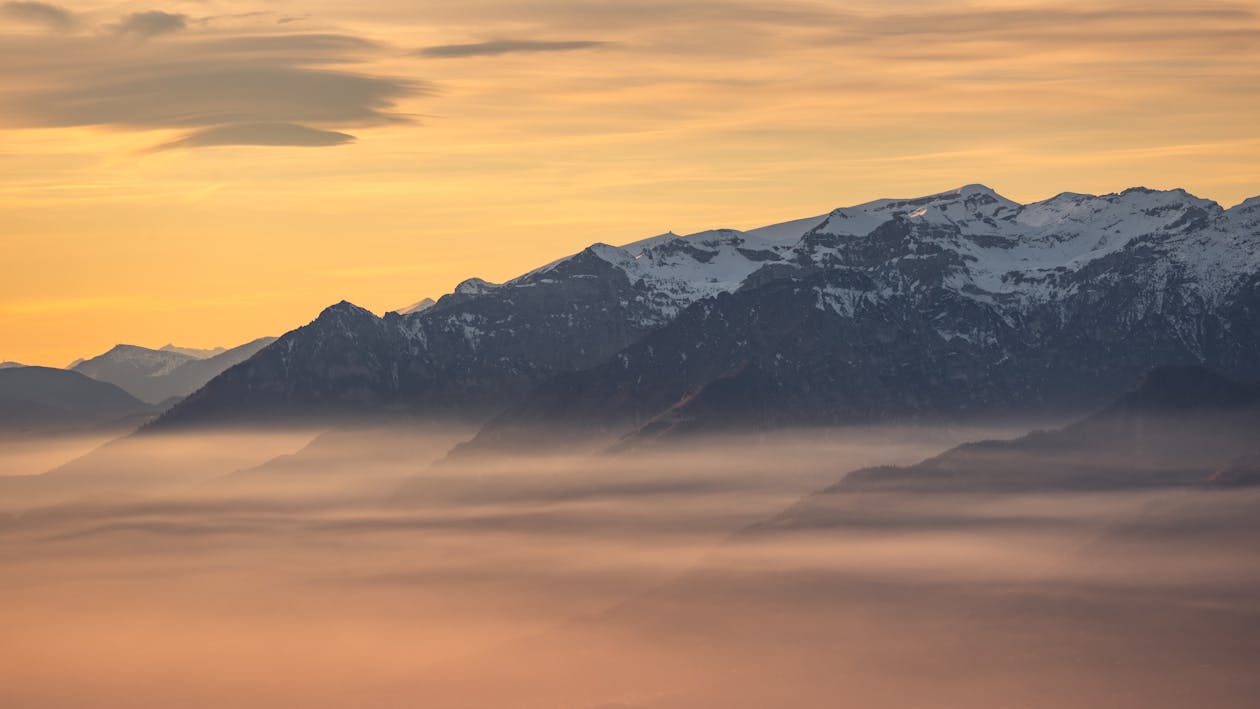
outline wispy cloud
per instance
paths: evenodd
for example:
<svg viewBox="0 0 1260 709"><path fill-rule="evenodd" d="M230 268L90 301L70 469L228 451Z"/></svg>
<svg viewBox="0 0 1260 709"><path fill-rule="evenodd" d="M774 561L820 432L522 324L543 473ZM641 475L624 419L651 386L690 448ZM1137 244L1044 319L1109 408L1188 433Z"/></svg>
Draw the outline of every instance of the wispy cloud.
<svg viewBox="0 0 1260 709"><path fill-rule="evenodd" d="M1240 5L1224 4L1188 7L1124 4L1103 8L1082 8L1039 6L988 9L903 11L847 15L830 30L831 41L848 46L894 43L919 52L932 47L953 49L940 58L957 58L960 52L987 58L1002 54L1004 50L1028 50L1042 46L1060 46L1069 49L1098 44L1113 45L1192 43L1218 48L1218 42L1240 39L1255 40L1260 34L1254 23L1260 18L1255 10Z"/></svg>
<svg viewBox="0 0 1260 709"><path fill-rule="evenodd" d="M476 43L439 45L424 48L417 51L417 55L436 58L454 58L496 56L508 54L556 52L563 52L597 48L607 46L608 42L587 40L551 41L499 39Z"/></svg>
<svg viewBox="0 0 1260 709"><path fill-rule="evenodd" d="M342 132L322 130L294 123L245 123L219 126L195 131L177 140L158 146L155 150L220 146L294 146L313 147L341 145L355 141L354 136Z"/></svg>
<svg viewBox="0 0 1260 709"><path fill-rule="evenodd" d="M133 35L141 37L150 37L178 32L183 30L187 27L188 19L187 15L157 11L134 12L112 26L117 33Z"/></svg>
<svg viewBox="0 0 1260 709"><path fill-rule="evenodd" d="M120 34L133 34L137 37L156 37L161 34L173 34L188 28L188 15L184 15L172 13L164 13L160 10L150 10L143 13L132 13L121 20L112 27Z"/></svg>
<svg viewBox="0 0 1260 709"><path fill-rule="evenodd" d="M9 69L9 80L0 79L0 122L19 127L103 126L123 130L192 129L186 137L158 147L201 147L230 144L312 146L340 145L354 139L339 128L410 121L395 109L399 99L431 92L430 84L414 79L367 74L343 68L381 50L375 43L355 36L337 34L223 35L183 33L167 42L121 44L106 35L69 35L55 39L13 36L0 47L0 62ZM130 15L126 31L115 25L116 31L148 37L188 26L184 20Z"/></svg>
<svg viewBox="0 0 1260 709"><path fill-rule="evenodd" d="M59 6L41 2L19 2L13 1L0 3L0 15L16 22L43 26L50 29L63 31L73 29L77 24L75 16L67 10Z"/></svg>
<svg viewBox="0 0 1260 709"><path fill-rule="evenodd" d="M259 60L250 62L220 57L189 64L182 61L156 62L147 67L130 66L123 72L100 71L94 82L36 91L19 98L11 107L16 118L35 125L58 126L97 125L136 128L158 128L217 125L234 122L281 122L308 121L374 123L405 120L388 112L395 99L419 91L412 82Z"/></svg>

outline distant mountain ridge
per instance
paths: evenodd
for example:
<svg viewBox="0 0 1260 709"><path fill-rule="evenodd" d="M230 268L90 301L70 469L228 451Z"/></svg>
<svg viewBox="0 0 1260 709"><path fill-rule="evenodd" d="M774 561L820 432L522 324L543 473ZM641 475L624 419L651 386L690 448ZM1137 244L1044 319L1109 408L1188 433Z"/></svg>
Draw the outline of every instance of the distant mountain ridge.
<svg viewBox="0 0 1260 709"><path fill-rule="evenodd" d="M1153 370L1135 389L1093 415L1057 430L1036 432L1014 439L967 443L913 465L872 467L853 471L834 484L800 501L773 519L750 530L755 533L867 524L875 520L861 498L864 493L976 493L1084 492L1170 488L1198 489L1260 485L1260 441L1255 434L1260 428L1260 382L1237 382L1200 367L1170 367Z"/></svg>
<svg viewBox="0 0 1260 709"><path fill-rule="evenodd" d="M483 433L482 443L530 437L537 424L614 433L652 425L657 433L749 424L774 426L1101 405L1155 366L1206 365L1235 377L1260 377L1260 197L1228 209L1185 192L1137 188L1102 196L1068 193L1023 206L981 185L967 187L914 199L882 200L751 231L715 230L684 236L664 234L620 247L597 244L499 285L471 278L428 308L379 318L348 303L338 304L214 380L156 422L156 428L208 421L391 410L438 416L496 417Z"/></svg>
<svg viewBox="0 0 1260 709"><path fill-rule="evenodd" d="M227 348L221 346L212 348L197 348L179 347L169 342L168 344L159 349L162 351L180 353L198 359L205 359L222 354L227 351Z"/></svg>
<svg viewBox="0 0 1260 709"><path fill-rule="evenodd" d="M231 349L192 350L168 345L158 350L127 344L117 345L104 354L75 363L69 369L98 380L114 384L142 400L155 405L191 393L228 368L247 359L274 340L268 337L258 339Z"/></svg>
<svg viewBox="0 0 1260 709"><path fill-rule="evenodd" d="M157 413L156 408L133 397L115 385L95 380L79 373L55 368L19 366L0 369L0 433L50 432L136 419Z"/></svg>

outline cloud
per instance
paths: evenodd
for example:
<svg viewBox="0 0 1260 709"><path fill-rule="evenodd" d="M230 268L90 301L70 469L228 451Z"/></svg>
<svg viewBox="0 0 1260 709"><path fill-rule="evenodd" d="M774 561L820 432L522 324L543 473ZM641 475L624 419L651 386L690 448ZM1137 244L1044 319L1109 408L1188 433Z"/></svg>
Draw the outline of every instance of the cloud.
<svg viewBox="0 0 1260 709"><path fill-rule="evenodd" d="M221 146L286 146L319 147L340 145L356 141L355 137L346 133L318 129L294 123L245 123L217 126L195 131L177 140L158 146L155 150Z"/></svg>
<svg viewBox="0 0 1260 709"><path fill-rule="evenodd" d="M179 32L187 27L188 17L182 14L177 14L160 11L146 11L132 13L113 25L113 29L120 34L129 34L147 38L155 36Z"/></svg>
<svg viewBox="0 0 1260 709"><path fill-rule="evenodd" d="M424 48L415 53L420 56L439 58L453 58L491 56L518 53L534 53L571 51L595 48L606 46L608 42L583 40L575 41L545 41L500 39L477 43L441 45Z"/></svg>
<svg viewBox="0 0 1260 709"><path fill-rule="evenodd" d="M59 30L70 30L77 24L74 16L68 11L58 6L40 2L5 2L0 4L0 15L19 22L40 25L50 29Z"/></svg>
<svg viewBox="0 0 1260 709"><path fill-rule="evenodd" d="M395 109L401 99L432 92L430 85L423 81L351 71L339 66L358 62L381 50L377 44L354 36L335 34L291 34L287 35L231 35L206 38L180 37L169 42L121 44L105 36L71 36L59 38L14 38L0 46L0 64L9 69L7 87L0 78L0 123L18 127L101 126L125 130L186 129L193 132L165 148L237 144L264 145L335 145L353 140L349 134L336 132L344 127L409 122L410 118Z"/></svg>
<svg viewBox="0 0 1260 709"><path fill-rule="evenodd" d="M879 52L871 60L935 54L942 59L1012 57L1035 63L1027 54L1045 46L1051 51L1070 51L1083 45L1103 53L1123 45L1144 44L1169 46L1180 53L1195 51L1210 55L1220 51L1220 40L1245 52L1254 48L1257 13L1254 2L1177 3L1167 0L1056 4L1045 0L1016 3L981 3L982 7L957 8L957 3L915 2L864 4L786 0L780 3L759 3L748 0L641 0L619 3L598 3L587 0L547 0L526 3L497 0L467 0L442 15L432 11L425 20L457 26L476 26L491 36L510 36L524 27L543 27L559 36L598 37L630 46L654 56L704 55L730 57L789 55L822 47L839 47L846 52ZM438 47L429 48L444 56L445 45ZM1115 53L1133 57L1131 51L1120 49ZM463 45L451 45L456 56Z"/></svg>
<svg viewBox="0 0 1260 709"><path fill-rule="evenodd" d="M139 128L190 127L239 122L323 122L380 123L406 120L387 112L396 99L418 91L410 82L337 71L225 59L211 62L159 64L147 70L137 69L126 75L99 75L92 84L69 86L39 93L19 107L31 122L54 126L108 125Z"/></svg>
<svg viewBox="0 0 1260 709"><path fill-rule="evenodd" d="M302 52L298 59L303 63L318 63L322 58L344 62L352 60L354 52L380 49L379 45L369 40L349 35L321 33L301 34L249 35L227 37L207 42L206 46L223 51L229 51L239 57L246 53Z"/></svg>
<svg viewBox="0 0 1260 709"><path fill-rule="evenodd" d="M826 27L828 23L846 15L832 3L782 1L774 3L758 2L754 0L637 0L633 2L591 2L587 0L549 0L545 2L503 3L496 0L486 0L482 2L470 2L465 5L471 13L484 15L493 9L496 18L508 25L533 25L568 31L664 30L682 27L688 30L711 30L716 27L751 26L780 28L795 27L811 28ZM719 35L713 38L716 43L725 39Z"/></svg>
<svg viewBox="0 0 1260 709"><path fill-rule="evenodd" d="M837 25L835 38L843 44L926 42L957 46L969 43L1006 42L1024 45L1044 43L1072 47L1097 43L1173 42L1216 41L1232 38L1256 39L1257 28L1242 25L1257 20L1257 12L1242 5L1221 5L1188 8L1173 6L1122 6L1107 8L1068 8L1045 6L954 11L901 12L869 15L853 14Z"/></svg>

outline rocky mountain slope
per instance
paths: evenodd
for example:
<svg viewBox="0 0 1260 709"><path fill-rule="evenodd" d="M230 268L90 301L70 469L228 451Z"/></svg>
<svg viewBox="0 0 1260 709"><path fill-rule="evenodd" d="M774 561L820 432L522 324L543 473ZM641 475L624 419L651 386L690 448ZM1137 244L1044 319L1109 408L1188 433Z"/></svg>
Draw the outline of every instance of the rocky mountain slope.
<svg viewBox="0 0 1260 709"><path fill-rule="evenodd" d="M1162 192L1138 188L1099 197L1069 193L1022 206L980 185L971 186L910 200L882 200L761 229L662 235L620 247L598 244L499 285L472 278L428 308L379 318L345 302L217 378L163 418L158 427L221 419L395 410L456 417L499 416L483 440L509 439L538 423L563 424L581 431L620 431L650 424L650 434L743 424L829 423L878 417L916 417L1093 406L1117 394L1154 366L1201 363L1235 376L1260 377L1260 198L1228 209L1178 190Z"/></svg>
<svg viewBox="0 0 1260 709"><path fill-rule="evenodd" d="M1138 190L1102 197L1066 195L1028 206L1015 205L978 186L950 194L836 211L793 246L788 257L750 275L735 292L697 302L669 323L596 368L556 378L487 427L481 440L511 444L536 437L535 422L571 427L582 433L640 428L639 436L652 437L745 424L826 424L878 418L950 417L1024 411L1081 410L1104 404L1155 366L1203 364L1242 378L1260 377L1260 200L1227 210L1182 193Z"/></svg>

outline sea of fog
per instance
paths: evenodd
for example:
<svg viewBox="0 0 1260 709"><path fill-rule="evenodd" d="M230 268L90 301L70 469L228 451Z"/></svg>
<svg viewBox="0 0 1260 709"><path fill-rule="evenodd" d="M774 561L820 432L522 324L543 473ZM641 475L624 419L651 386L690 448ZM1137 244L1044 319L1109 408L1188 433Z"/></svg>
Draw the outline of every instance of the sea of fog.
<svg viewBox="0 0 1260 709"><path fill-rule="evenodd" d="M1260 492L1151 489L1089 493L859 492L810 496L860 467L914 463L966 440L1017 435L1024 427L883 427L714 438L676 447L607 454L499 454L446 458L469 430L410 426L171 435L99 447L102 441L26 440L21 465L50 461L58 470L35 478L10 467L0 490L0 707L19 709L547 708L614 709L957 707L971 709L1253 707L1260 694ZM803 500L826 525L796 526L790 511Z"/></svg>

